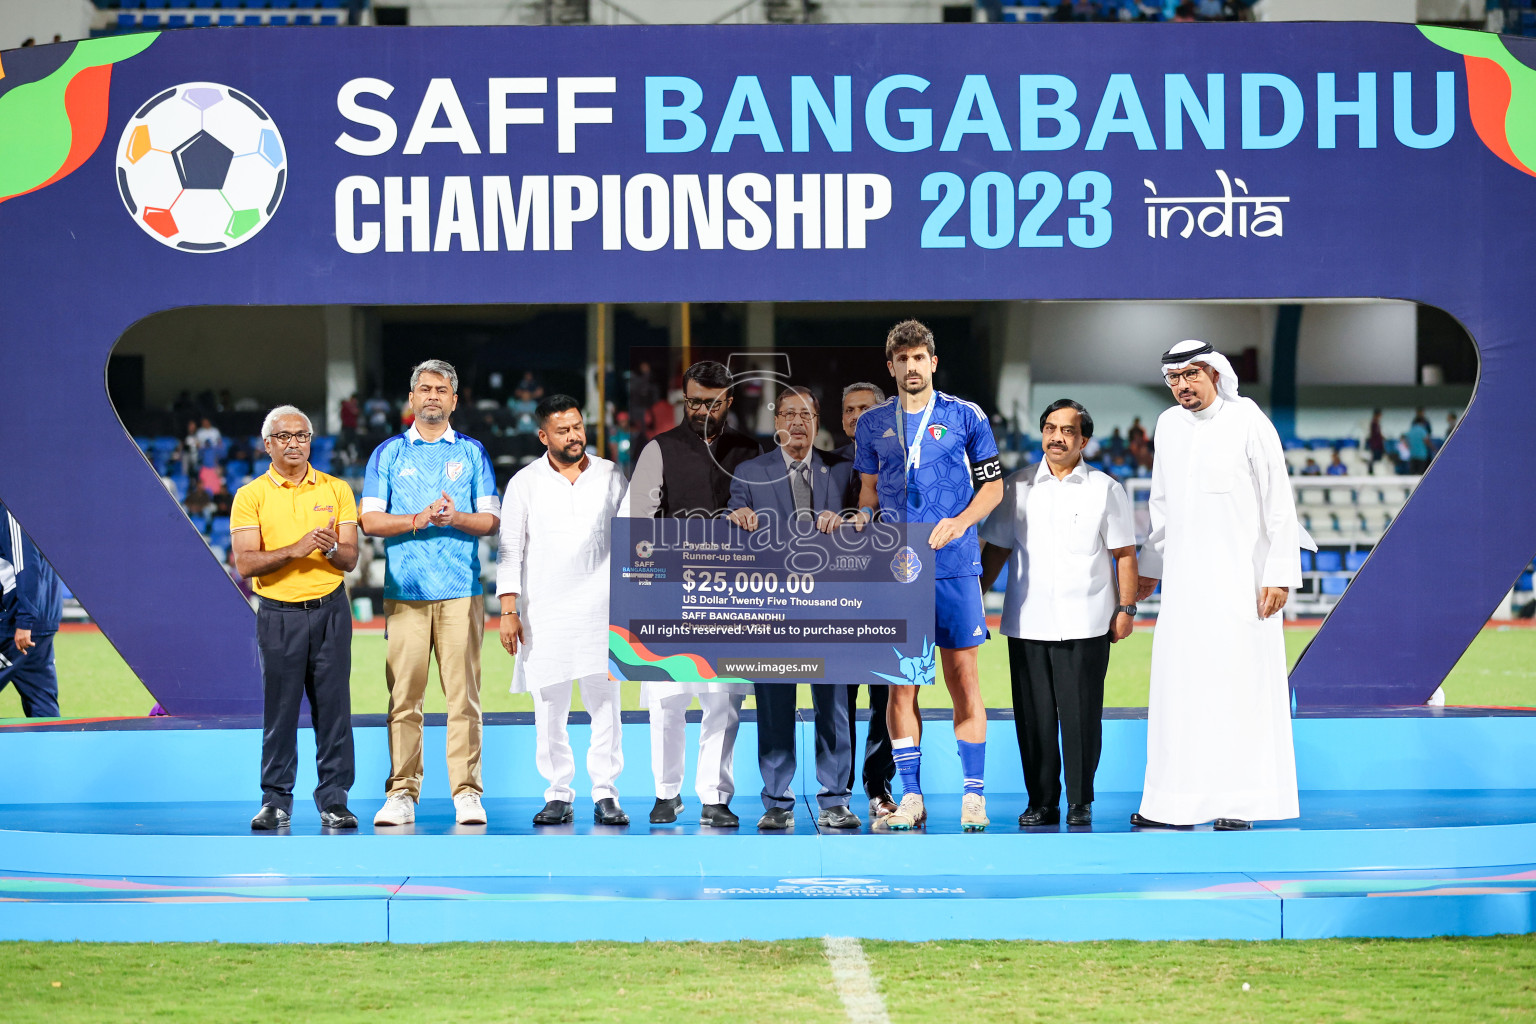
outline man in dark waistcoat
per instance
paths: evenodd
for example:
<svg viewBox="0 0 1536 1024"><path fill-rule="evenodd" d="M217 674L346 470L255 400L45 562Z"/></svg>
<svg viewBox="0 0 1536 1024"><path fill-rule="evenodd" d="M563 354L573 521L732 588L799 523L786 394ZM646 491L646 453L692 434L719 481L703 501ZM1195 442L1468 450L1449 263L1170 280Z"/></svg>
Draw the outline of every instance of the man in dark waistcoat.
<svg viewBox="0 0 1536 1024"><path fill-rule="evenodd" d="M733 470L763 452L759 442L725 423L731 404L731 373L722 363L703 360L690 366L684 373L686 415L683 424L656 436L642 450L618 515L637 518L713 518L728 511ZM674 824L682 807L685 713L696 696L702 711L695 789L701 803L700 824L734 829L740 821L728 806L734 793L733 760L741 704L750 685L648 681L642 685L642 700L649 708L656 801L649 818L652 824Z"/></svg>

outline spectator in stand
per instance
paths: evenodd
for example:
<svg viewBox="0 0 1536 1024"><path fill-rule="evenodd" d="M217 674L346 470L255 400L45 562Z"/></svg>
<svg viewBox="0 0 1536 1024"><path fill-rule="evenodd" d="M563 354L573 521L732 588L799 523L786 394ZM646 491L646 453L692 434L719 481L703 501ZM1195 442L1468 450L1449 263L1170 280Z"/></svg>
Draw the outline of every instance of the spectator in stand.
<svg viewBox="0 0 1536 1024"><path fill-rule="evenodd" d="M541 384L531 370L525 370L519 382L514 390L514 396L522 401L534 402L535 406L544 395L544 390Z"/></svg>
<svg viewBox="0 0 1536 1024"><path fill-rule="evenodd" d="M186 467L189 473L194 471L201 465L201 453L199 444L196 436L198 428L197 420L188 419L186 430L182 445L185 456Z"/></svg>
<svg viewBox="0 0 1536 1024"><path fill-rule="evenodd" d="M221 433L208 417L203 417L200 424L194 433L194 438L199 449L222 446L223 438Z"/></svg>
<svg viewBox="0 0 1536 1024"><path fill-rule="evenodd" d="M1447 412L1445 436L1445 440L1448 440L1451 434L1454 430L1458 422L1458 418L1456 412Z"/></svg>
<svg viewBox="0 0 1536 1024"><path fill-rule="evenodd" d="M1300 475L1309 476L1315 476L1322 475L1322 470L1313 457L1308 457L1303 467L1300 471Z"/></svg>
<svg viewBox="0 0 1536 1024"><path fill-rule="evenodd" d="M1418 407L1415 411L1415 415L1412 424L1422 426L1427 435L1432 427L1423 407Z"/></svg>
<svg viewBox="0 0 1536 1024"><path fill-rule="evenodd" d="M1408 470L1411 475L1422 475L1427 469L1430 457L1429 443L1430 437L1428 422L1421 409L1409 428L1405 438L1408 450Z"/></svg>
<svg viewBox="0 0 1536 1024"><path fill-rule="evenodd" d="M614 424L609 435L610 460L625 469L629 468L632 445L632 438L628 411L620 410L614 414Z"/></svg>
<svg viewBox="0 0 1536 1024"><path fill-rule="evenodd" d="M1106 439L1103 446L1113 461L1114 457L1123 455L1126 450L1126 442L1121 433L1120 428L1116 427L1112 431L1110 437Z"/></svg>
<svg viewBox="0 0 1536 1024"><path fill-rule="evenodd" d="M183 448L179 446L170 451L167 456L165 471L164 475L169 477L184 476L189 475L187 465L186 456Z"/></svg>
<svg viewBox="0 0 1536 1024"><path fill-rule="evenodd" d="M1126 435L1127 446L1133 449L1146 443L1147 437L1145 429L1141 423L1140 416L1134 417Z"/></svg>
<svg viewBox="0 0 1536 1024"><path fill-rule="evenodd" d="M372 437L382 438L390 433L390 420L393 410L391 404L384 398L380 392L376 391L366 404L363 410L368 433Z"/></svg>
<svg viewBox="0 0 1536 1024"><path fill-rule="evenodd" d="M1343 476L1348 474L1348 469L1342 460L1339 449L1336 448L1332 451L1331 460L1326 469L1326 474L1330 476Z"/></svg>
<svg viewBox="0 0 1536 1024"><path fill-rule="evenodd" d="M200 481L193 481L190 486L184 504L186 510L191 517L206 519L212 514L213 500L210 491L203 487Z"/></svg>
<svg viewBox="0 0 1536 1024"><path fill-rule="evenodd" d="M360 420L361 410L357 394L353 393L341 402L339 409L339 419L342 436L342 443L351 445L355 441Z"/></svg>
<svg viewBox="0 0 1536 1024"><path fill-rule="evenodd" d="M212 507L214 516L228 516L232 515L233 496L228 490L222 477L218 481L216 489L211 492Z"/></svg>
<svg viewBox="0 0 1536 1024"><path fill-rule="evenodd" d="M200 468L197 479L202 488L210 494L214 493L221 488L224 476L222 469L216 462L209 460Z"/></svg>
<svg viewBox="0 0 1536 1024"><path fill-rule="evenodd" d="M1375 474L1376 464L1384 457L1386 449L1386 443L1381 424L1382 409L1374 409L1371 419L1366 440L1366 447L1371 456L1370 473Z"/></svg>

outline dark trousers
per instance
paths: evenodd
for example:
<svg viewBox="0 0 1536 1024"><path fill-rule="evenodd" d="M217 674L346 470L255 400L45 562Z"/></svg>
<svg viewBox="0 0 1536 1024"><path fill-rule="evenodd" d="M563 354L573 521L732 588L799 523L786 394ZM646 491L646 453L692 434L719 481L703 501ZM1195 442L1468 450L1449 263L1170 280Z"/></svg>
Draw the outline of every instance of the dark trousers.
<svg viewBox="0 0 1536 1024"><path fill-rule="evenodd" d="M54 658L54 633L32 633L34 646L23 653L15 649L13 629L0 638L0 691L7 685L14 685L20 698L24 716L29 718L42 717L59 717L58 684Z"/></svg>
<svg viewBox="0 0 1536 1024"><path fill-rule="evenodd" d="M258 610L257 633L262 665L264 702L261 780L264 804L291 811L293 786L297 768L297 730L301 701L308 697L317 750L318 785L313 795L318 809L344 804L355 774L353 740L350 718L351 616L342 586L306 608L262 599Z"/></svg>
<svg viewBox="0 0 1536 1024"><path fill-rule="evenodd" d="M764 782L762 800L766 809L792 809L796 802L793 786L796 769L796 686L790 682L754 685L757 713L759 765ZM814 712L815 775L821 786L817 804L824 808L848 804L852 769L852 734L846 686L838 684L810 684Z"/></svg>
<svg viewBox="0 0 1536 1024"><path fill-rule="evenodd" d="M869 685L870 718L862 762L862 781L865 794L870 799L889 796L895 773L892 747L886 720L886 710L889 698L889 687L885 685ZM854 711L857 701L858 685L849 685L848 690L848 703L850 722L850 735L857 748L857 732ZM854 788L856 767L851 766L848 786L850 793Z"/></svg>
<svg viewBox="0 0 1536 1024"><path fill-rule="evenodd" d="M1009 638L1010 675L1017 737L1030 806L1058 807L1061 801L1063 766L1068 803L1087 804L1094 800L1093 782L1101 751L1104 684L1109 658L1109 633L1099 637L1052 642Z"/></svg>

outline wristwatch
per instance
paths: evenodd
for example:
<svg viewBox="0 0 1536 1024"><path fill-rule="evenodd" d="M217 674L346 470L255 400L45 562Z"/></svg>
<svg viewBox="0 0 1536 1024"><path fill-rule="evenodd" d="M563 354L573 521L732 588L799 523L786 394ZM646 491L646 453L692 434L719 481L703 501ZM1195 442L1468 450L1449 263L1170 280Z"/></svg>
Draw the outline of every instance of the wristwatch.
<svg viewBox="0 0 1536 1024"><path fill-rule="evenodd" d="M1129 615L1133 618L1137 615L1137 606L1134 604L1125 604L1116 606L1116 613L1122 612Z"/></svg>
<svg viewBox="0 0 1536 1024"><path fill-rule="evenodd" d="M339 539L333 546L332 548L324 552L323 555L325 558L329 559L336 553L339 548Z"/></svg>

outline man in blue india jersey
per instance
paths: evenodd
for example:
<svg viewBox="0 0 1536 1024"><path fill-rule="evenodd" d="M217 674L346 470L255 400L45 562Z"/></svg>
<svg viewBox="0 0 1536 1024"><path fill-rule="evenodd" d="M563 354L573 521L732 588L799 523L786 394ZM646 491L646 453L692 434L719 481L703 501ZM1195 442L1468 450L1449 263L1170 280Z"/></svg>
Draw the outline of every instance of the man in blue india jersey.
<svg viewBox="0 0 1536 1024"><path fill-rule="evenodd" d="M447 759L457 824L485 824L482 778L481 651L485 614L478 550L479 538L499 532L501 503L490 458L481 443L451 429L450 417L457 405L458 379L455 369L443 360L428 360L413 368L409 401L415 419L410 429L383 442L369 460L359 512L364 532L385 539L386 680L390 691L388 721L391 768L384 807L374 817L376 827L412 824L422 785L423 700L428 680L429 660L435 653L447 708Z"/></svg>

